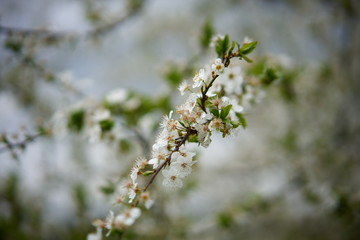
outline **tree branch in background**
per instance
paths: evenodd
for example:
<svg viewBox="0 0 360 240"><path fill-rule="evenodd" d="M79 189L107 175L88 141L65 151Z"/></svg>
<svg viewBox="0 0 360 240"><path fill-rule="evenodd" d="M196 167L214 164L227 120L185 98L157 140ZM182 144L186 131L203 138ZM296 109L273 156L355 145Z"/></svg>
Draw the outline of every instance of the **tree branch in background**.
<svg viewBox="0 0 360 240"><path fill-rule="evenodd" d="M99 37L100 35L104 35L110 32L123 23L127 20L136 15L141 9L144 3L144 0L133 0L129 2L127 12L123 16L112 22L104 24L103 25L90 30L82 34L77 34L65 32L57 32L45 29L30 29L9 27L0 25L0 34L4 34L10 36L16 35L24 37L39 37L52 42L55 41L59 41L67 39L77 40L91 38L95 37Z"/></svg>

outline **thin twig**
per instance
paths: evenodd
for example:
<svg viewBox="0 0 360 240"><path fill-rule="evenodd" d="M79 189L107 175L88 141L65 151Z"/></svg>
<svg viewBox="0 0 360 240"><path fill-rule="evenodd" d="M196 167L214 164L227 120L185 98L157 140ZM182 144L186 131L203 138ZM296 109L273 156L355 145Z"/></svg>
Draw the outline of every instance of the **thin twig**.
<svg viewBox="0 0 360 240"><path fill-rule="evenodd" d="M6 145L2 147L0 147L0 153L4 152L7 150L11 151L12 153L15 149L19 148L23 148L27 145L26 144L30 143L34 141L38 138L44 135L45 134L40 132L32 135L26 135L24 140L17 142L10 142L8 138L7 138L4 133L1 140Z"/></svg>
<svg viewBox="0 0 360 240"><path fill-rule="evenodd" d="M149 180L143 189L143 192L145 192L149 186L154 180L157 175L166 164L169 163L170 165L171 158L173 153L179 151L179 148L186 142L190 135L191 135L197 130L193 130L189 127L187 130L187 131L186 135L183 136L181 141L176 145L175 149L171 151L171 152L165 161L156 169L154 173Z"/></svg>
<svg viewBox="0 0 360 240"><path fill-rule="evenodd" d="M86 94L78 89L72 86L64 86L64 84L54 75L48 71L47 72L46 68L36 61L35 61L34 57L32 57L28 56L21 51L17 51L19 52L16 52L15 56L19 58L22 63L29 65L37 71L44 76L44 78L49 80L50 81L54 81L71 92L81 97L87 96L86 95Z"/></svg>
<svg viewBox="0 0 360 240"><path fill-rule="evenodd" d="M134 16L139 12L141 8L143 3L142 3L137 6L130 8L125 15L114 21L95 28L87 31L85 33L79 34L58 31L58 32L45 29L30 29L11 27L0 25L0 34L12 35L12 34L16 35L31 36L46 37L50 38L54 40L59 40L67 38L78 39L86 38L90 38L104 34L105 34L116 28L119 25L125 22L133 16Z"/></svg>
<svg viewBox="0 0 360 240"><path fill-rule="evenodd" d="M129 127L131 131L135 134L136 139L139 143L141 146L143 152L145 156L145 158L149 159L150 155L150 144L148 140L138 131L134 128Z"/></svg>

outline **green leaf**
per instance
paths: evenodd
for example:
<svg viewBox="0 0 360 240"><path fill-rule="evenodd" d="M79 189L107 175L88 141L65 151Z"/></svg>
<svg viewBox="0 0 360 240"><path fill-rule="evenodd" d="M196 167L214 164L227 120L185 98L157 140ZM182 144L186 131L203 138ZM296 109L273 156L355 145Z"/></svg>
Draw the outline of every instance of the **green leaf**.
<svg viewBox="0 0 360 240"><path fill-rule="evenodd" d="M71 113L70 114L68 121L67 126L70 130L77 132L80 132L82 129L84 125L85 116L85 112L82 108L81 110L78 110Z"/></svg>
<svg viewBox="0 0 360 240"><path fill-rule="evenodd" d="M278 78L278 76L275 70L271 68L267 68L269 69L266 69L264 74L261 79L260 78L262 84L267 85L269 85Z"/></svg>
<svg viewBox="0 0 360 240"><path fill-rule="evenodd" d="M240 48L240 50L241 52L246 55L250 53L255 49L257 45L257 41L252 41L254 42L246 43Z"/></svg>
<svg viewBox="0 0 360 240"><path fill-rule="evenodd" d="M146 171L141 174L144 176L148 176L154 173L154 170L148 170L150 171Z"/></svg>
<svg viewBox="0 0 360 240"><path fill-rule="evenodd" d="M81 184L75 184L73 187L73 193L75 202L77 206L77 210L79 215L83 215L85 212L87 208L87 195L86 188Z"/></svg>
<svg viewBox="0 0 360 240"><path fill-rule="evenodd" d="M197 134L193 134L189 136L188 141L189 142L198 142L197 137L198 137Z"/></svg>
<svg viewBox="0 0 360 240"><path fill-rule="evenodd" d="M228 50L230 42L229 37L226 33L224 40L223 41L223 47L225 53L227 50Z"/></svg>
<svg viewBox="0 0 360 240"><path fill-rule="evenodd" d="M225 228L229 228L232 224L234 221L232 215L229 214L231 213L224 212L223 213L219 213L217 216L217 222L220 227Z"/></svg>
<svg viewBox="0 0 360 240"><path fill-rule="evenodd" d="M236 128L240 126L240 123L233 121L230 122L234 129L235 128Z"/></svg>
<svg viewBox="0 0 360 240"><path fill-rule="evenodd" d="M118 149L123 153L129 153L132 148L132 143L127 139L120 139L118 143Z"/></svg>
<svg viewBox="0 0 360 240"><path fill-rule="evenodd" d="M245 55L241 52L240 51L238 52L240 56L239 60L240 59L241 61L242 57L246 62L250 63L254 62Z"/></svg>
<svg viewBox="0 0 360 240"><path fill-rule="evenodd" d="M199 98L197 98L197 103L201 108L202 106L201 99Z"/></svg>
<svg viewBox="0 0 360 240"><path fill-rule="evenodd" d="M180 68L180 67L173 63L165 73L164 76L168 82L168 85L169 83L170 87L175 88L178 86L183 79L184 77L183 71Z"/></svg>
<svg viewBox="0 0 360 240"><path fill-rule="evenodd" d="M212 113L215 117L219 118L220 114L219 115L219 110L215 108L211 108L210 110L209 108L210 113Z"/></svg>
<svg viewBox="0 0 360 240"><path fill-rule="evenodd" d="M246 120L245 119L243 115L244 114L238 113L236 113L236 117L237 116L240 123L243 127L245 129L247 126Z"/></svg>
<svg viewBox="0 0 360 240"><path fill-rule="evenodd" d="M7 39L5 42L5 48L6 48L16 53L20 52L21 51L23 47L23 43L20 41L11 39Z"/></svg>
<svg viewBox="0 0 360 240"><path fill-rule="evenodd" d="M101 128L102 131L104 132L109 131L113 128L114 124L114 122L112 120L108 119L104 120L103 120L99 122L99 124Z"/></svg>
<svg viewBox="0 0 360 240"><path fill-rule="evenodd" d="M210 20L207 20L202 27L202 33L200 39L201 46L205 49L209 47L210 42L214 32L212 24Z"/></svg>
<svg viewBox="0 0 360 240"><path fill-rule="evenodd" d="M225 120L229 113L232 107L232 105L227 105L229 106L223 107L221 109L220 118L223 120Z"/></svg>
<svg viewBox="0 0 360 240"><path fill-rule="evenodd" d="M217 53L219 58L223 58L229 48L229 37L227 34L224 38L224 39L217 41L217 42L215 46L216 53Z"/></svg>
<svg viewBox="0 0 360 240"><path fill-rule="evenodd" d="M236 42L234 41L233 40L231 48L229 49L228 54L232 54L232 52L235 47Z"/></svg>
<svg viewBox="0 0 360 240"><path fill-rule="evenodd" d="M185 128L186 128L185 124L181 121L177 121Z"/></svg>
<svg viewBox="0 0 360 240"><path fill-rule="evenodd" d="M107 185L105 186L100 187L100 190L106 195L110 195L114 193L115 191L115 187L114 183L108 180L107 183Z"/></svg>

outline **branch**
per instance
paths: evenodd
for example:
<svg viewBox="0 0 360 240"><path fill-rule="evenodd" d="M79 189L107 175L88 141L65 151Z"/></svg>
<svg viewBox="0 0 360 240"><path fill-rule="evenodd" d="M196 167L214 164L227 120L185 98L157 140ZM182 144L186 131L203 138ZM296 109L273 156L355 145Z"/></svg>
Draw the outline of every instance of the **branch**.
<svg viewBox="0 0 360 240"><path fill-rule="evenodd" d="M30 135L25 135L25 139L21 141L17 142L11 142L7 136L5 135L7 134L2 134L1 139L1 143L2 141L5 145L6 146L0 147L0 153L4 152L8 150L17 156L16 155L14 152L15 149L23 149L27 146L25 145L34 141L38 138L45 135L44 131Z"/></svg>
<svg viewBox="0 0 360 240"><path fill-rule="evenodd" d="M134 134L136 139L139 143L141 146L143 152L146 158L149 158L150 147L150 143L149 142L140 132L136 130L136 128L129 127L129 128Z"/></svg>
<svg viewBox="0 0 360 240"><path fill-rule="evenodd" d="M179 151L179 148L186 142L190 135L194 133L195 130L193 130L189 127L187 130L187 131L186 135L183 136L180 142L176 145L175 149L171 152L165 161L156 169L154 173L149 180L143 189L143 192L145 192L149 186L154 180L157 175L161 170L167 163L170 164L171 158L173 153Z"/></svg>
<svg viewBox="0 0 360 240"><path fill-rule="evenodd" d="M77 34L66 32L58 32L45 29L30 29L11 27L4 26L0 25L0 34L11 35L21 35L26 37L31 36L48 38L48 40L62 40L67 38L69 39L73 39L77 40L91 38L110 32L118 26L122 24L127 20L134 16L139 12L142 7L144 1L140 1L139 3L135 5L130 7L125 15L116 20L112 22L85 32L81 34Z"/></svg>
<svg viewBox="0 0 360 240"><path fill-rule="evenodd" d="M15 53L15 56L19 58L21 62L32 67L33 68L41 74L42 74L45 79L45 80L50 82L54 81L71 92L81 97L87 96L86 95L86 94L75 87L71 85L67 84L66 85L58 79L55 75L50 72L46 70L46 68L36 61L33 56L31 56L27 55L20 50Z"/></svg>

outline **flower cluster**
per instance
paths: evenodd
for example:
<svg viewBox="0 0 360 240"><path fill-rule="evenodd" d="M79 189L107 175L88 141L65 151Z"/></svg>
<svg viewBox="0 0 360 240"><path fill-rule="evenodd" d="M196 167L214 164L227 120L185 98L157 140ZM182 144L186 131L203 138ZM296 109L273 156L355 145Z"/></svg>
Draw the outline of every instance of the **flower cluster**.
<svg viewBox="0 0 360 240"><path fill-rule="evenodd" d="M195 153L188 149L189 143L194 142L204 147L208 147L211 142L211 137L214 132L220 132L223 137L233 135L241 126L245 127L246 123L243 114L247 109L249 99L256 99L261 91L258 87L260 82L244 78L238 61L230 63L231 58L245 59L248 63L252 61L246 56L256 47L256 42L245 41L241 48L239 43L233 42L230 48L228 36L214 38L213 44L219 56L211 64L203 67L194 75L192 85L185 81L178 88L181 94L186 96L186 101L176 109L176 114L172 111L160 121L161 130L152 147L151 159L140 158L135 162L130 174L130 179L123 181L113 203L122 205L122 211L117 216L111 211L108 217L97 227L109 229L109 233L123 230L134 223L141 213L141 208L149 209L154 202L147 191L149 186L158 174L162 172L164 186L171 189L183 187L183 179L192 172L192 166L197 162L193 160ZM108 101L112 102L123 101L123 95L110 94ZM141 188L140 186L139 176L150 177ZM107 119L104 112L98 116L98 120ZM235 45L239 46L237 51L233 52Z"/></svg>

